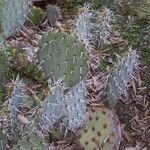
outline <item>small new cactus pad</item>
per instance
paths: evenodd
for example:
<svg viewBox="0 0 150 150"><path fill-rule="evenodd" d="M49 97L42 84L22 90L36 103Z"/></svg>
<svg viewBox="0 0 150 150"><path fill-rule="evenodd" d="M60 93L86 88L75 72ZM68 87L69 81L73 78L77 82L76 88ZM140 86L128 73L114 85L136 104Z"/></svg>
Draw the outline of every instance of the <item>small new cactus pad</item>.
<svg viewBox="0 0 150 150"><path fill-rule="evenodd" d="M83 44L77 39L75 37L59 31L57 30L53 30L55 31L49 31L42 39L40 45L40 49L37 53L38 60L42 67L46 75L53 77L56 81L59 80L63 80L66 85L70 87L74 86L76 84L81 80L83 79L87 72L89 68L88 61L88 54Z"/></svg>
<svg viewBox="0 0 150 150"><path fill-rule="evenodd" d="M47 15L47 18L49 22L51 25L51 26L55 26L56 21L60 18L61 15L60 10L57 6L53 5L47 5L46 11Z"/></svg>
<svg viewBox="0 0 150 150"><path fill-rule="evenodd" d="M20 112L22 101L22 100L25 95L24 96L25 89L24 85L25 86L19 78L19 76L17 76L16 80L14 82L14 88L11 100L11 106L12 110L11 108L12 125L13 133L17 134L18 132L18 126L17 124L18 120L18 116Z"/></svg>
<svg viewBox="0 0 150 150"><path fill-rule="evenodd" d="M4 39L12 35L21 28L21 27L24 23L27 17L28 10L29 4L29 0L18 0L20 1L14 0L1 0L0 5L0 37Z"/></svg>
<svg viewBox="0 0 150 150"><path fill-rule="evenodd" d="M44 13L43 9L42 9L38 7L32 7L31 9L30 7L28 19L30 24L33 25L33 24L37 26L39 26L41 21L42 21L43 15L44 17Z"/></svg>
<svg viewBox="0 0 150 150"><path fill-rule="evenodd" d="M39 138L36 134L33 133L28 136L26 136L19 140L17 145L14 145L12 150L48 150L48 146L45 142L45 141Z"/></svg>
<svg viewBox="0 0 150 150"><path fill-rule="evenodd" d="M87 118L87 111L86 113L87 108L86 103L87 105L86 96L86 88L83 81L80 81L80 82L69 90L65 95L65 102L67 106L67 112L66 110L67 114L68 122L68 127L72 129L76 129L80 127L83 127L85 125Z"/></svg>
<svg viewBox="0 0 150 150"><path fill-rule="evenodd" d="M128 84L134 76L135 74L135 69L137 69L139 65L139 54L138 56L137 51L130 51L121 59L123 60L118 61L118 62L115 68L112 72L109 78L108 84L107 87L107 91L109 102L109 104L111 107L115 105L118 99L121 98L121 95L126 93L127 86Z"/></svg>
<svg viewBox="0 0 150 150"><path fill-rule="evenodd" d="M113 19L114 17L113 12L106 8L102 9L101 12L96 11L94 10L90 10L90 7L85 7L85 11L80 15L78 21L77 19L76 27L76 31L80 39L84 41L85 45L86 44L88 45L86 46L93 45L97 47L103 46L104 44L108 44L108 39L110 36L112 25Z"/></svg>
<svg viewBox="0 0 150 150"><path fill-rule="evenodd" d="M98 108L93 108L90 110L90 114L88 123L84 130L81 134L80 141L81 146L86 150L117 150L119 146L120 142L119 126L120 125L115 125L111 116L110 115L111 111L110 113L106 108L102 107Z"/></svg>
<svg viewBox="0 0 150 150"><path fill-rule="evenodd" d="M52 94L49 95L46 99L45 105L42 116L43 120L42 118L42 127L46 129L48 129L54 126L52 125L57 122L60 118L64 116L65 114L64 97L63 88L60 86L58 86L56 87L52 90Z"/></svg>

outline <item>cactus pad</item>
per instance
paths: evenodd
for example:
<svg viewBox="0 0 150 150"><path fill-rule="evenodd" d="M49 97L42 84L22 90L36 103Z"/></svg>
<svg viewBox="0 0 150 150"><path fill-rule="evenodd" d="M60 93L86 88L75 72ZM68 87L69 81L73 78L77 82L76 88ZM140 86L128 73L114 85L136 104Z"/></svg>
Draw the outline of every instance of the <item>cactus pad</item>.
<svg viewBox="0 0 150 150"><path fill-rule="evenodd" d="M99 48L99 47L109 43L108 40L109 37L112 29L112 25L114 18L113 12L106 8L102 9L101 12L96 11L94 10L90 10L90 7L85 7L85 11L80 15L78 21L77 19L76 27L76 31L80 39L84 41L85 45L86 44L88 45L86 46L93 45Z"/></svg>
<svg viewBox="0 0 150 150"><path fill-rule="evenodd" d="M18 126L17 124L18 120L18 116L20 112L22 101L22 100L24 96L24 92L25 88L24 90L24 85L20 79L19 80L19 75L14 82L14 88L11 101L12 101L11 106L12 110L11 108L12 123L13 133L17 134L18 132Z"/></svg>
<svg viewBox="0 0 150 150"><path fill-rule="evenodd" d="M48 148L47 144L36 135L36 134L33 133L29 136L23 137L22 139L18 141L18 145L15 145L13 148L13 150L21 150L19 149L24 150L32 150L30 149L35 150L47 150Z"/></svg>
<svg viewBox="0 0 150 150"><path fill-rule="evenodd" d="M56 88L48 98L47 97L46 103L46 107L44 108L43 119L43 127L47 129L52 128L54 124L62 118L67 127L73 130L83 126L85 125L87 119L86 106L87 102L86 101L86 89L84 84L81 80L78 84L73 87L66 93L64 91L62 87L57 86Z"/></svg>
<svg viewBox="0 0 150 150"><path fill-rule="evenodd" d="M74 129L78 129L76 128L82 127L84 126L87 120L87 111L86 113L87 108L86 103L87 105L86 96L86 88L83 82L84 81L80 81L80 82L69 90L65 95L65 102L67 106L67 112L68 120L68 124L69 128Z"/></svg>
<svg viewBox="0 0 150 150"><path fill-rule="evenodd" d="M52 127L54 123L58 121L65 113L64 112L65 108L64 103L64 95L63 90L61 86L59 86L57 87L55 88L57 89L53 89L52 94L51 94L47 97L45 107L43 111L44 111L42 115L43 115L42 124L43 124L42 127L48 129Z"/></svg>
<svg viewBox="0 0 150 150"><path fill-rule="evenodd" d="M138 56L137 51L130 51L121 59L123 60L119 61L115 68L110 76L108 83L107 88L108 97L110 106L114 106L119 98L121 98L121 95L126 93L127 86L128 84L134 76L135 72L135 70L139 65L139 54Z"/></svg>
<svg viewBox="0 0 150 150"><path fill-rule="evenodd" d="M88 60L88 55L84 46L84 45L73 36L67 34L56 30L57 31L51 31L46 34L41 41L40 45L40 49L37 53L37 56L40 63L46 75L51 75L56 81L60 79L64 81L67 86L73 86L83 79L87 72L89 68L89 66L87 62Z"/></svg>
<svg viewBox="0 0 150 150"><path fill-rule="evenodd" d="M0 32L0 37L4 39L12 35L21 28L21 27L24 23L27 17L28 10L29 4L29 0L18 0L20 1L14 0L2 0L0 4Z"/></svg>
<svg viewBox="0 0 150 150"><path fill-rule="evenodd" d="M120 139L118 132L117 126L116 125L114 129L114 123L107 109L102 107L101 108L91 109L90 115L89 117L89 121L86 127L81 135L80 140L81 146L86 150L100 150L98 149L107 150L117 150L120 142L119 143Z"/></svg>
<svg viewBox="0 0 150 150"><path fill-rule="evenodd" d="M56 21L59 19L61 14L60 15L60 11L58 7L56 6L51 5L47 5L46 11L47 15L47 18L49 22L51 25L51 26L55 26Z"/></svg>

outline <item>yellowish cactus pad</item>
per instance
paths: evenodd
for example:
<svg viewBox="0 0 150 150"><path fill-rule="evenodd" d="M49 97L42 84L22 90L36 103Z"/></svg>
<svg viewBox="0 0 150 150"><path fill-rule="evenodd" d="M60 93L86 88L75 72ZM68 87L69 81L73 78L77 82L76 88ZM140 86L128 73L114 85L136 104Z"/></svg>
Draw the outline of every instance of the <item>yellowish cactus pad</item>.
<svg viewBox="0 0 150 150"><path fill-rule="evenodd" d="M115 125L114 122L112 119L112 114L106 108L102 107L101 108L91 109L90 112L89 121L86 127L81 135L80 140L81 146L86 150L117 150L119 146L120 140L119 127L117 123Z"/></svg>

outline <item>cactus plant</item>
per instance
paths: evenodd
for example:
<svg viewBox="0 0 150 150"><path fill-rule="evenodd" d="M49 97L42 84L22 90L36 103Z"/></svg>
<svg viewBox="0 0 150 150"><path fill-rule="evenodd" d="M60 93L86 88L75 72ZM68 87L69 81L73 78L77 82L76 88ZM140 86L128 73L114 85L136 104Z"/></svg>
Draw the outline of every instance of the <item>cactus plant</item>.
<svg viewBox="0 0 150 150"><path fill-rule="evenodd" d="M78 84L71 88L70 89L69 91L65 93L63 87L59 86L58 86L53 90L52 94L48 97L46 102L46 106L43 110L43 121L42 126L47 129L49 129L53 127L54 123L55 123L60 119L62 118L67 127L73 130L85 125L86 119L87 121L86 115L87 117L86 108L86 103L87 105L86 98L86 89L84 84L81 80Z"/></svg>
<svg viewBox="0 0 150 150"><path fill-rule="evenodd" d="M18 122L17 124L18 120L18 116L20 113L21 106L23 97L25 96L24 93L25 95L24 91L25 93L25 89L24 85L25 86L19 78L19 76L17 76L16 80L14 82L14 88L11 101L12 101L11 104L11 113L12 123L12 127L13 133L17 135L18 133Z"/></svg>
<svg viewBox="0 0 150 150"><path fill-rule="evenodd" d="M73 86L83 79L87 72L89 68L88 61L88 54L83 44L79 41L73 36L67 34L56 30L48 32L41 41L40 45L40 49L37 53L37 57L46 75L53 77L56 81L60 79L61 80L63 80L66 85L70 87Z"/></svg>
<svg viewBox="0 0 150 150"><path fill-rule="evenodd" d="M112 114L106 108L102 107L98 108L91 108L91 110L89 112L90 116L89 117L89 121L86 127L82 133L81 131L80 143L83 148L87 150L94 150L98 149L109 150L117 150L119 146L120 140L120 129L119 125L116 125L110 114Z"/></svg>
<svg viewBox="0 0 150 150"><path fill-rule="evenodd" d="M87 46L92 45L93 45L99 48L100 47L104 45L104 44L108 44L108 39L110 36L112 25L114 18L113 12L106 8L102 9L101 12L96 11L94 10L90 10L90 8L89 6L85 6L84 11L79 17L76 24L76 30L77 34L81 40L83 40L86 45L87 43Z"/></svg>
<svg viewBox="0 0 150 150"><path fill-rule="evenodd" d="M46 98L45 107L44 106L42 117L43 115L42 123L42 127L46 129L48 129L53 126L53 124L59 120L65 113L64 110L65 112L64 98L63 87L59 86L58 86L54 88L53 87L52 93Z"/></svg>
<svg viewBox="0 0 150 150"><path fill-rule="evenodd" d="M57 6L53 5L47 5L46 11L47 17L48 20L51 25L51 26L55 26L56 24L55 25L56 22L61 16L60 10Z"/></svg>
<svg viewBox="0 0 150 150"><path fill-rule="evenodd" d="M111 107L115 105L118 99L122 97L120 96L123 94L125 94L128 84L133 78L135 74L135 69L137 69L139 65L139 55L138 55L136 50L132 51L131 50L121 59L123 60L118 61L118 63L113 71L110 76L109 79L107 87L108 98L109 100L109 104Z"/></svg>
<svg viewBox="0 0 150 150"><path fill-rule="evenodd" d="M86 91L85 83L82 81L80 81L80 82L69 90L65 95L65 100L67 111L68 127L73 130L84 126L87 120L87 111L86 113L87 108Z"/></svg>
<svg viewBox="0 0 150 150"><path fill-rule="evenodd" d="M0 4L0 40L3 40L11 35L12 35L21 28L21 27L24 23L27 17L28 10L29 4L29 0L22 0L18 1L14 0L8 1L10 0L2 0ZM0 41L1 44L2 41Z"/></svg>

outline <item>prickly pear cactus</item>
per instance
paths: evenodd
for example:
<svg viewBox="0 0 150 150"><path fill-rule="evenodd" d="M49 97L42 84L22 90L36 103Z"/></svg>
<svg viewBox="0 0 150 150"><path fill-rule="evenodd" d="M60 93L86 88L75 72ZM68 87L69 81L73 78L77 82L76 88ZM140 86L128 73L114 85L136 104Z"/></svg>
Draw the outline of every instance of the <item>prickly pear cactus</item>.
<svg viewBox="0 0 150 150"><path fill-rule="evenodd" d="M53 77L54 80L63 80L66 85L70 87L74 86L76 84L85 77L86 74L89 68L88 61L88 54L83 44L75 38L75 37L59 31L58 30L54 30L47 33L42 39L40 45L40 49L37 53L37 57L46 75Z"/></svg>
<svg viewBox="0 0 150 150"><path fill-rule="evenodd" d="M89 6L85 6L84 10L79 17L76 24L76 30L77 34L81 40L85 41L84 42L87 46L92 45L96 46L97 47L103 46L105 44L109 44L108 39L110 36L112 28L112 25L114 18L113 12L106 8L102 9L101 12L95 11L96 10L91 10Z"/></svg>
<svg viewBox="0 0 150 150"><path fill-rule="evenodd" d="M47 5L46 11L47 15L47 18L49 22L51 25L51 26L55 26L56 21L60 18L61 15L60 10L57 6L53 5Z"/></svg>
<svg viewBox="0 0 150 150"><path fill-rule="evenodd" d="M54 123L58 121L59 119L65 115L65 109L64 98L63 87L59 86L56 87L52 89L52 93L48 96L45 103L45 108L44 106L42 117L43 117L42 122L42 127L46 129L48 129L52 127Z"/></svg>
<svg viewBox="0 0 150 150"><path fill-rule="evenodd" d="M126 94L126 91L128 84L133 78L135 74L135 69L137 69L139 65L139 54L138 56L137 51L132 51L130 50L118 63L115 68L112 72L109 78L108 84L107 87L107 91L109 102L109 103L111 107L115 105L118 99L122 97L121 96L122 94Z"/></svg>
<svg viewBox="0 0 150 150"><path fill-rule="evenodd" d="M18 133L18 122L17 124L18 120L18 116L20 113L21 106L23 98L25 95L25 89L24 85L25 86L19 78L19 76L17 76L16 80L14 82L14 88L11 100L11 113L12 123L12 127L13 133L17 135Z"/></svg>
<svg viewBox="0 0 150 150"><path fill-rule="evenodd" d="M73 130L84 126L87 120L87 111L86 113L87 107L86 92L86 88L83 81L80 81L80 82L69 90L65 95L65 99L67 111L66 110L67 114L68 122L68 127L72 129Z"/></svg>
<svg viewBox="0 0 150 150"><path fill-rule="evenodd" d="M84 12L80 14L78 21L77 19L76 27L76 31L80 39L84 41L87 45L91 44L95 44L94 45L98 43L97 38L99 30L100 20L100 15L98 11L90 10L91 9L87 6L84 7Z"/></svg>
<svg viewBox="0 0 150 150"><path fill-rule="evenodd" d="M12 35L21 28L25 21L27 17L28 10L29 4L29 0L18 0L20 1L14 0L1 0L0 5L0 40L4 39ZM2 42L1 40L0 42Z"/></svg>
<svg viewBox="0 0 150 150"><path fill-rule="evenodd" d="M115 124L110 114L112 114L106 108L102 107L98 108L92 108L90 112L89 121L86 127L83 132L82 134L81 132L80 142L81 146L86 150L100 150L98 149L107 150L117 150L119 146L120 142L119 126Z"/></svg>
<svg viewBox="0 0 150 150"><path fill-rule="evenodd" d="M14 145L13 149L11 150L21 150L19 149L24 150L32 150L30 149L35 150L47 150L48 148L48 147L44 140L40 139L36 134L33 133L28 136L26 136L19 140L17 145Z"/></svg>
<svg viewBox="0 0 150 150"><path fill-rule="evenodd" d="M53 127L54 123L55 123L61 119L63 120L67 127L73 130L83 126L85 125L87 119L86 116L87 116L86 109L87 108L86 105L87 104L86 99L86 89L84 84L81 80L78 84L71 88L70 89L67 93L65 93L63 87L59 86L58 86L54 89L53 90L51 95L47 98L45 107L43 110L43 118L42 123L43 128L48 129Z"/></svg>

